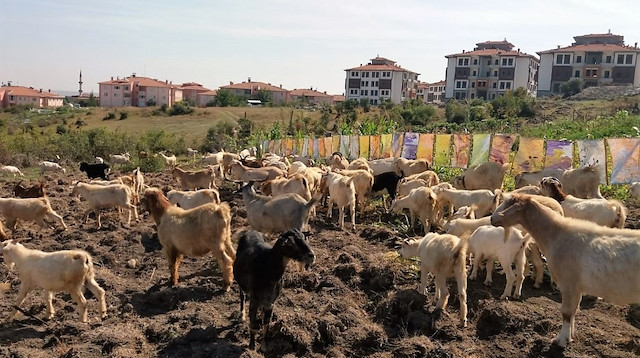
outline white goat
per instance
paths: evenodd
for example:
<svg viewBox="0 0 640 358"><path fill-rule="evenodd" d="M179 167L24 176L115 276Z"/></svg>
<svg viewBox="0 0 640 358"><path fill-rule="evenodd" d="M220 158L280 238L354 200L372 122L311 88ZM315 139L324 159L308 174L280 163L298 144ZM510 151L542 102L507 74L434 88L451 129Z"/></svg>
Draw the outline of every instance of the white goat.
<svg viewBox="0 0 640 358"><path fill-rule="evenodd" d="M165 164L170 167L175 167L177 163L177 159L175 155L167 156L162 152L157 153L160 154L163 158L165 160Z"/></svg>
<svg viewBox="0 0 640 358"><path fill-rule="evenodd" d="M204 204L211 203L221 204L221 202L218 191L214 189L200 189L196 191L186 191L170 190L167 194L167 198L172 205L178 206L186 210L191 209Z"/></svg>
<svg viewBox="0 0 640 358"><path fill-rule="evenodd" d="M97 227L101 229L101 222L100 209L107 208L118 207L128 211L128 225L130 225L132 211L136 220L138 219L138 215L136 206L132 204L132 191L127 185L110 185L106 186L89 184L78 182L73 188L71 196L83 196L90 206L84 213L84 223L88 222L88 216L90 212L95 212L97 223Z"/></svg>
<svg viewBox="0 0 640 358"><path fill-rule="evenodd" d="M346 207L350 208L352 230L355 230L355 217L356 195L355 187L353 183L354 179L353 177L344 176L338 173L330 172L323 176L323 184L326 180L326 188L328 189L329 195L327 214L328 219L332 217L332 208L334 202L338 206L339 212L339 220L340 226L344 231L344 212ZM324 183L321 187L325 187Z"/></svg>
<svg viewBox="0 0 640 358"><path fill-rule="evenodd" d="M625 223L627 211L624 205L619 201L612 199L600 199L596 198L590 199L584 199L578 198L572 195L565 194L562 189L562 184L555 178L547 177L542 179L540 186L542 193L558 201L561 205L564 211L564 216L590 221L603 226L623 228Z"/></svg>
<svg viewBox="0 0 640 358"><path fill-rule="evenodd" d="M82 322L87 323L87 302L83 294L85 286L92 292L99 302L100 317L105 319L107 310L105 299L105 292L96 282L91 256L87 252L80 250L66 250L47 253L39 250L28 249L15 240L8 240L0 243L0 253L9 269L16 267L21 283L15 306L19 308L28 293L35 288L43 288L45 292L45 298L47 309L47 319L52 319L55 313L52 301L54 293L62 291L69 292L73 300L77 303ZM15 309L13 316L17 315L19 310Z"/></svg>
<svg viewBox="0 0 640 358"><path fill-rule="evenodd" d="M16 175L24 176L24 175L17 167L8 165L6 165L0 167L0 173L4 173L9 175L12 174L13 174L14 177L16 177Z"/></svg>
<svg viewBox="0 0 640 358"><path fill-rule="evenodd" d="M40 161L38 165L41 171L41 174L48 171L54 172L61 171L66 174L66 169L60 166L58 163L46 161Z"/></svg>
<svg viewBox="0 0 640 358"><path fill-rule="evenodd" d="M504 176L510 164L508 162L501 165L493 162L487 162L477 166L471 167L464 171L460 176L456 177L451 180L452 185L457 189L473 190L480 189L486 189L493 190L502 188Z"/></svg>
<svg viewBox="0 0 640 358"><path fill-rule="evenodd" d="M429 272L433 273L435 277L435 284L436 290L435 294L437 301L436 306L436 310L444 310L449 298L449 292L446 281L450 277L455 277L458 288L458 295L460 303L460 316L462 328L467 326L467 312L466 291L467 287L466 262L466 241L452 235L445 234L427 233L423 238L406 241L402 244L401 251L402 257L407 258L416 256L420 258L421 276L418 292L426 295L427 278Z"/></svg>
<svg viewBox="0 0 640 358"><path fill-rule="evenodd" d="M396 197L391 206L391 211L395 213L401 213L403 208L409 209L411 220L411 226L414 227L416 214L417 215L424 227L425 233L429 233L432 224L435 220L435 216L437 201L437 197L429 187L421 187L412 190L407 196L401 197Z"/></svg>
<svg viewBox="0 0 640 358"><path fill-rule="evenodd" d="M59 220L66 231L67 227L62 217L53 210L49 201L45 196L40 198L0 198L0 213L6 220L7 225L10 229L15 230L18 219L23 220L33 220L43 228L48 227L44 221L44 216L49 218L53 217Z"/></svg>
<svg viewBox="0 0 640 358"><path fill-rule="evenodd" d="M104 163L104 159L102 157L96 156L94 159L94 164L102 164Z"/></svg>
<svg viewBox="0 0 640 358"><path fill-rule="evenodd" d="M495 258L499 261L506 276L506 282L504 291L500 298L504 299L510 296L513 291L513 298L519 298L521 294L522 286L524 279L524 273L526 261L526 250L530 240L530 236L525 237L520 230L513 228L509 229L507 240L505 242L505 228L488 225L489 226L482 226L475 230L469 238L469 250L473 255L473 269L468 279L476 280L478 268L484 258L487 260L486 265L486 277L484 284L488 286L492 284L492 274ZM515 273L512 267L513 263L515 266Z"/></svg>
<svg viewBox="0 0 640 358"><path fill-rule="evenodd" d="M122 165L131 163L130 161L130 157L127 152L124 154L113 154L109 155L109 162L113 165L118 164Z"/></svg>
<svg viewBox="0 0 640 358"><path fill-rule="evenodd" d="M477 217L482 217L494 211L497 206L498 202L496 195L492 191L487 189L469 190L463 190L440 188L436 188L434 191L438 197L438 201L449 204L449 216L451 216L455 210L463 206L470 206L475 205L477 209L475 211Z"/></svg>
<svg viewBox="0 0 640 358"><path fill-rule="evenodd" d="M563 217L553 212L536 201L525 196L515 195L505 202L505 209L494 213L491 218L492 225L505 227L520 224L533 236L547 260L547 264L554 280L562 296L561 310L563 322L559 335L554 339L554 343L562 347L572 341L575 330L575 317L582 295L586 294L604 298L618 304L640 303L640 233L636 230L609 228L581 220Z"/></svg>
<svg viewBox="0 0 640 358"><path fill-rule="evenodd" d="M187 148L187 155L192 158L195 159L199 151L191 148Z"/></svg>
<svg viewBox="0 0 640 358"><path fill-rule="evenodd" d="M356 192L356 197L357 203L361 211L364 211L366 204L368 200L371 195L372 187L374 182L374 178L370 171L363 169L357 169L353 170L339 170L338 172L345 176L351 177L354 179L353 181Z"/></svg>

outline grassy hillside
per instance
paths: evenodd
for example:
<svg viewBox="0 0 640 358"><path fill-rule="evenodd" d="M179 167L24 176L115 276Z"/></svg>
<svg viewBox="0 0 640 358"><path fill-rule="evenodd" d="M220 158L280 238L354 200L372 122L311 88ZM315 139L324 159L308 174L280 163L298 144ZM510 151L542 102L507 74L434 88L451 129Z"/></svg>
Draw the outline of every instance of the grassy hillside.
<svg viewBox="0 0 640 358"><path fill-rule="evenodd" d="M301 116L316 119L320 116L319 112L282 107L278 108L220 107L196 108L194 113L187 115L171 116L154 114L154 108L132 108L115 109L95 108L65 109L61 111L27 111L15 113L6 112L0 113L0 122L5 121L7 127L10 132L20 132L27 121L34 129L46 130L62 125L69 129L80 128L88 129L97 128L104 128L110 131L120 131L134 135L140 135L151 130L163 129L184 138L187 144L198 142L203 139L208 129L220 122L228 121L236 123L239 118L245 117L251 120L258 127L268 128L272 123L281 120L288 121L291 117L295 118ZM112 112L116 118L108 120L103 120ZM126 118L121 120L121 113L126 113Z"/></svg>

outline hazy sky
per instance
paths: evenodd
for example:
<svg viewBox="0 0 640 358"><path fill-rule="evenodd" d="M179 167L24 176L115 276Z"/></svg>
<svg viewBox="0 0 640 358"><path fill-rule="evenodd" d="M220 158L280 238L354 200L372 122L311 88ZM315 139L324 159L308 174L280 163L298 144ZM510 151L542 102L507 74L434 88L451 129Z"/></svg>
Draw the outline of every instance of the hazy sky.
<svg viewBox="0 0 640 358"><path fill-rule="evenodd" d="M331 1L189 1L152 1L0 0L0 81L43 89L77 90L78 72L82 69L85 92L98 92L98 82L133 73L176 83L195 81L213 89L232 82L251 80L271 83L288 89L313 87L332 94L344 93L345 69L365 64L377 55L396 61L402 67L420 73L419 81L432 82L445 79L446 55L473 49L477 42L506 39L525 52L532 53L572 44L574 35L610 32L624 36L627 46L640 41L640 0L527 1L407 1L403 0Z"/></svg>

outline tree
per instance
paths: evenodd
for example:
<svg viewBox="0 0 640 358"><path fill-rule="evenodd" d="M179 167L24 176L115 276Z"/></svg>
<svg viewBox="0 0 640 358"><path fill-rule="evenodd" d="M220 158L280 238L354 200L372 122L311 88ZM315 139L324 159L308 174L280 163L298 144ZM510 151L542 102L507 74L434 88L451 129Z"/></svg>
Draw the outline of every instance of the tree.
<svg viewBox="0 0 640 358"><path fill-rule="evenodd" d="M228 89L221 89L217 91L216 96L214 102L216 106L223 107L231 106L233 105L235 101L234 94Z"/></svg>
<svg viewBox="0 0 640 358"><path fill-rule="evenodd" d="M359 101L358 105L362 108L365 113L369 112L370 108L370 102L368 98L361 98Z"/></svg>
<svg viewBox="0 0 640 358"><path fill-rule="evenodd" d="M268 103L272 103L273 99L273 95L271 91L264 89L260 89L256 94L256 99L260 100L265 106Z"/></svg>
<svg viewBox="0 0 640 358"><path fill-rule="evenodd" d="M565 83L561 85L560 90L563 94L563 98L566 98L573 95L577 94L581 92L584 86L584 84L582 80L578 78L574 78Z"/></svg>
<svg viewBox="0 0 640 358"><path fill-rule="evenodd" d="M447 122L455 123L459 124L463 123L467 120L468 116L467 109L463 104L455 100L449 100L446 105L445 111L445 115L447 119Z"/></svg>
<svg viewBox="0 0 640 358"><path fill-rule="evenodd" d="M99 105L98 102L97 98L95 97L93 93L90 93L89 98L86 104L86 107L96 107Z"/></svg>

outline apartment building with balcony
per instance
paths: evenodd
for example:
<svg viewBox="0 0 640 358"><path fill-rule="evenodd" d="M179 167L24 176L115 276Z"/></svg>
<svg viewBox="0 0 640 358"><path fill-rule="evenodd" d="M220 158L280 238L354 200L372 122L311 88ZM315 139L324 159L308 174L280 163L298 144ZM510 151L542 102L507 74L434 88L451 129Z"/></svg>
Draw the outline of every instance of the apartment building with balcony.
<svg viewBox="0 0 640 358"><path fill-rule="evenodd" d="M638 58L640 51L636 42L633 47L624 45L624 36L609 33L603 34L589 34L574 37L575 42L569 46L538 52L540 59L540 68L538 78L538 95L542 96L547 95L559 94L561 86L572 79L582 79L586 87L593 86L624 85L640 86L640 65Z"/></svg>
<svg viewBox="0 0 640 358"><path fill-rule="evenodd" d="M11 86L10 84L0 87L0 108L6 108L18 106L26 106L34 108L55 108L63 106L64 96L53 93L49 90L45 91L41 89L38 90L32 87L16 86Z"/></svg>
<svg viewBox="0 0 640 358"><path fill-rule="evenodd" d="M251 99L255 99L259 91L263 90L270 93L273 103L277 105L282 105L290 100L288 90L282 88L282 85L274 86L269 83L258 82L254 81L249 77L247 82L238 83L230 82L230 84L225 86L221 86L220 89L226 89L231 91L235 96L245 96Z"/></svg>
<svg viewBox="0 0 640 358"><path fill-rule="evenodd" d="M446 85L446 81L445 80L434 83L428 84L427 91L425 95L425 103L439 104L443 103Z"/></svg>
<svg viewBox="0 0 640 358"><path fill-rule="evenodd" d="M169 81L162 81L145 77L139 77L134 74L130 77L111 79L110 81L100 82L99 86L100 106L109 108L116 107L125 107L129 106L140 107L145 107L151 105L155 105L159 106L164 105L171 106L177 102L182 101L183 96L181 86L174 85Z"/></svg>
<svg viewBox="0 0 640 358"><path fill-rule="evenodd" d="M376 105L387 99L397 104L408 98L416 98L418 90L418 73L402 68L394 61L384 58L378 56L366 65L361 65L357 67L346 69L345 90L345 100L353 99L359 101L363 98L368 99L370 104Z"/></svg>
<svg viewBox="0 0 640 358"><path fill-rule="evenodd" d="M444 99L483 98L487 100L491 100L503 94L507 91L522 87L532 96L536 96L537 90L537 81L539 62L535 56L522 52L518 49L513 51L514 45L506 40L502 41L488 41L476 44L474 50L445 56L447 60L446 80Z"/></svg>

